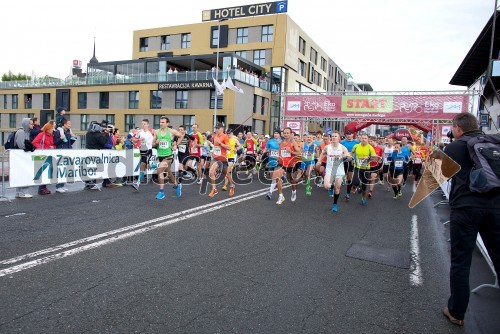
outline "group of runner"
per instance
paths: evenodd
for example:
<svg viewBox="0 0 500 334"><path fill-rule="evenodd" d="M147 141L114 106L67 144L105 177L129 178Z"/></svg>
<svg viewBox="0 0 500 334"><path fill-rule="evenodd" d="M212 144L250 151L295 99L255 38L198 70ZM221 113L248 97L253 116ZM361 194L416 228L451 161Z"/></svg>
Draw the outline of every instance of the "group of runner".
<svg viewBox="0 0 500 334"><path fill-rule="evenodd" d="M346 186L345 201L350 201L350 196L357 192L361 194L361 205L367 205L367 199L372 198L375 184L385 184L387 191L393 190L395 199L399 199L402 195L401 189L405 184L410 171L415 176L414 183L418 182L421 176L422 163L425 158L425 151L412 143L404 136L400 142L389 138L375 138L361 132L355 140L353 131L346 131L343 141L339 132L327 133L306 134L301 138L289 128L274 131L272 139L267 135L262 139L255 138L252 132L235 136L232 129L225 130L223 124L217 124L213 134L198 132L198 125L193 125L189 134L185 126L181 126L176 130L171 127L168 117L164 116L160 118L160 129L156 130L149 129L149 122L144 119L142 128L136 135L136 140L141 142L141 168L138 180L132 185L137 191L145 174L145 170L151 158L153 145L157 147L158 162L149 167L157 168L159 191L155 198L165 199L164 189L165 177L172 183L178 197L182 195L182 182L188 169L197 177L197 184L201 185L204 178L210 183L211 189L208 195L211 198L218 194L217 183L221 183L223 192L229 189L228 196L234 196L236 184L233 179L234 166L243 167L247 175L252 171L256 173L259 167L271 183L266 197L270 200L276 188L278 192L277 205L284 204L283 183L289 181L291 188L291 201L295 203L297 196L297 185L304 183L306 196L311 196L313 178L319 187L324 187L333 200L332 211L337 212L342 187ZM171 168L174 158L174 150L178 153L179 169L176 178Z"/></svg>

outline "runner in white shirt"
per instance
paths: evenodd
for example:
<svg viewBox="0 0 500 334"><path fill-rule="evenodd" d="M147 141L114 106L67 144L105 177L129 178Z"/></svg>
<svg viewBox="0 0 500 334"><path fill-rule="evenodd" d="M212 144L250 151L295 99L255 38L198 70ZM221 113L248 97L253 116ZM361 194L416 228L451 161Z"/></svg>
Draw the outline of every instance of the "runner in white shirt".
<svg viewBox="0 0 500 334"><path fill-rule="evenodd" d="M321 161L326 156L327 160L326 164L324 182L324 186L330 194L334 191L334 202L332 207L332 211L337 212L338 210L338 199L340 196L340 190L345 173L343 160L351 157L346 147L340 144L340 136L338 132L334 132L332 135L330 144L324 147L318 160Z"/></svg>
<svg viewBox="0 0 500 334"><path fill-rule="evenodd" d="M138 190L141 182L144 177L146 167L149 163L152 153L153 139L155 134L154 130L149 128L149 119L142 119L142 128L137 134L137 138L140 142L140 150L141 158L140 173L137 182L133 183L132 186L135 190Z"/></svg>
<svg viewBox="0 0 500 334"><path fill-rule="evenodd" d="M387 191L391 191L391 186L388 177L388 173L392 158L392 153L394 150L394 142L392 138L387 138L387 145L384 149L383 154L383 181L388 183L387 184Z"/></svg>

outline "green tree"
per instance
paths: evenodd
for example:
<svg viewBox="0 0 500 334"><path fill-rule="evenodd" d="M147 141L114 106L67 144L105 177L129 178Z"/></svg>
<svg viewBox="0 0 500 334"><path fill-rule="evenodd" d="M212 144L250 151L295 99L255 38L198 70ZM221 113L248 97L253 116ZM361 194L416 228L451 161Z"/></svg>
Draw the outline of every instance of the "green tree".
<svg viewBox="0 0 500 334"><path fill-rule="evenodd" d="M9 69L9 72L2 75L2 81L22 81L31 80L31 76L24 74L20 74L22 73L15 74L11 71Z"/></svg>

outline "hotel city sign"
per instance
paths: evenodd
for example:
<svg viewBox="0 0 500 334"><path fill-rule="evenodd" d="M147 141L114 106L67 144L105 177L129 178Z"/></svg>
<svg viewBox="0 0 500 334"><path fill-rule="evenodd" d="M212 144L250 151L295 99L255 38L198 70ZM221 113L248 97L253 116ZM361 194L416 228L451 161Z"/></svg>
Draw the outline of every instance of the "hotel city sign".
<svg viewBox="0 0 500 334"><path fill-rule="evenodd" d="M287 12L287 1L276 1L278 2L273 2L258 4L225 8L206 10L202 12L202 21L210 21L228 19L272 14L285 13Z"/></svg>

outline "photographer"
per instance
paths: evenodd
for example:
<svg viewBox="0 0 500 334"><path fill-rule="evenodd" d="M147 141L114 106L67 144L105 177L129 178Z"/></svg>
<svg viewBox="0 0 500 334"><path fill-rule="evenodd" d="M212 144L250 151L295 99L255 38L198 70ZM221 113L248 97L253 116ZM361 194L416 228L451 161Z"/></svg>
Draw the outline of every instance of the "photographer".
<svg viewBox="0 0 500 334"><path fill-rule="evenodd" d="M108 130L106 121L98 123L94 121L90 124L88 131L86 135L86 149L96 149L98 150L105 149L105 146L109 139L110 134ZM99 186L96 184L96 180L91 181L86 181L85 189L96 190L100 190ZM113 188L116 186L108 179L104 179L102 185L102 187Z"/></svg>

